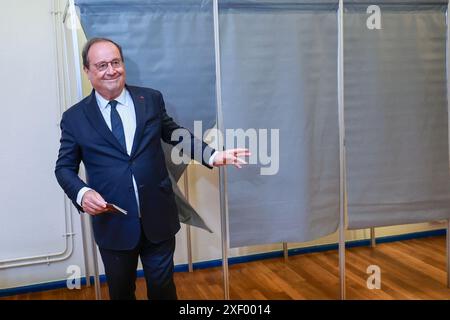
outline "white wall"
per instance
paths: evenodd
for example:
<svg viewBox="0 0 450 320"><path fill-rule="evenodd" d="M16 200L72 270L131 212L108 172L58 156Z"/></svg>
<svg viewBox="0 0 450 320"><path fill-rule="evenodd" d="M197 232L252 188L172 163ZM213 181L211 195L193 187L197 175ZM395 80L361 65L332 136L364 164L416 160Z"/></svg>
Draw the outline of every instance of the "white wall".
<svg viewBox="0 0 450 320"><path fill-rule="evenodd" d="M0 288L14 287L66 278L66 267L72 264L78 264L83 269L83 257L78 214L72 211L62 191L57 184L53 171L59 145L59 122L64 103L62 73L58 66L63 62L56 43L57 36L52 11L53 2L49 0L32 0L0 1L0 40L2 44L0 59L2 78L0 86L2 99L0 132L2 151L0 155L0 165L2 169L0 176L0 202L2 206L0 212ZM25 263L43 259L27 259L33 256L49 257L49 264L37 264L32 266L11 268L12 263ZM75 236L64 236L73 229ZM53 263L53 259L63 260Z"/></svg>
<svg viewBox="0 0 450 320"><path fill-rule="evenodd" d="M0 165L3 169L0 174L0 202L2 206L0 213L0 289L15 287L66 279L66 268L70 265L79 265L84 271L84 263L79 214L67 201L57 183L53 173L59 142L60 133L58 124L62 111L79 99L76 81L76 71L72 52L70 24L61 24L65 0L17 0L0 2L0 39L2 46L0 53L0 62L3 75L0 81L2 108L0 131L2 150L0 157ZM198 165L189 167L189 186L190 200L214 232L212 234L192 227L193 262L221 259L221 253L218 170L209 170ZM4 260L35 255L46 255L62 250L64 245L65 221L72 221L75 235L73 253L64 261L25 267L3 268L8 264ZM377 229L377 236L382 236L441 228L443 224L421 224ZM175 264L187 264L186 231L184 225L177 236ZM264 246L256 246L229 250L230 256L237 256L282 249L281 243ZM332 243L338 241L335 234L312 242L299 244L289 244L290 248ZM347 240L369 238L368 230L347 232ZM90 89L84 77L84 95L88 94ZM63 46L68 48L69 55L65 58L61 50ZM81 45L85 40L79 29L77 35ZM63 43L63 32L67 37L67 44ZM99 260L100 272L104 272L102 264ZM51 13L55 7L57 14Z"/></svg>

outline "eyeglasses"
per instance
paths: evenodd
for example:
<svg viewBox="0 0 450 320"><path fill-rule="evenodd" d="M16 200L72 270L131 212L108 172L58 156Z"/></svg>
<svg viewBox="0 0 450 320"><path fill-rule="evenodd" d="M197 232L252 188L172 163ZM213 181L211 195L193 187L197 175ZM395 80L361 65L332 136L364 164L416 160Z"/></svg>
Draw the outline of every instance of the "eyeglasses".
<svg viewBox="0 0 450 320"><path fill-rule="evenodd" d="M119 59L115 59L109 62L100 62L94 65L98 71L105 71L108 67L109 64L111 64L111 66L114 70L115 69L122 67L123 62Z"/></svg>

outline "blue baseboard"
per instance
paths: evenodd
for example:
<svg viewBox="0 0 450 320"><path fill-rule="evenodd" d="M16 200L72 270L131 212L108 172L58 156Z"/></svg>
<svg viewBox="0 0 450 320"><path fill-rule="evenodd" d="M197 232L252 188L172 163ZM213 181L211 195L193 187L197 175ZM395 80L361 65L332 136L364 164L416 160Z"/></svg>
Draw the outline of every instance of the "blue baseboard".
<svg viewBox="0 0 450 320"><path fill-rule="evenodd" d="M66 280L63 280L46 283L0 290L0 297L36 292L41 292L56 289L66 288ZM401 235L381 237L376 239L376 243L385 243L406 240L437 236L442 236L446 235L446 229L439 229L430 231L418 232ZM283 257L283 250L277 251L229 258L228 263L230 265L272 258ZM290 256L295 255L333 250L338 250L338 244L327 244L307 247L303 248L296 248L288 250ZM222 266L222 259L193 263L193 269L204 269ZM370 245L370 239L350 241L346 243L346 248L365 246ZM175 272L188 272L188 264L175 265ZM144 277L143 270L137 270L137 277ZM106 282L106 275L100 275L100 283ZM86 279L84 276L81 280L81 285L86 285ZM91 283L94 283L94 277L90 277Z"/></svg>

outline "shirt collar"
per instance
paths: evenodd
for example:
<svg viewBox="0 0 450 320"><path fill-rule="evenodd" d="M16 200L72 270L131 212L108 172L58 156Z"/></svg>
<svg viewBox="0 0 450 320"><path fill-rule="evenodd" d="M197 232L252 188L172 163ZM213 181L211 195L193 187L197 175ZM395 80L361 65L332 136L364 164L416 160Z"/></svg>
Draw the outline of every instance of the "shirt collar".
<svg viewBox="0 0 450 320"><path fill-rule="evenodd" d="M101 111L102 111L108 107L109 101L104 98L96 91L95 90L95 94L97 102L97 103ZM116 98L113 100L115 100L120 104L127 106L128 99L127 98L128 95L126 94L127 92L126 88L124 88L120 95Z"/></svg>

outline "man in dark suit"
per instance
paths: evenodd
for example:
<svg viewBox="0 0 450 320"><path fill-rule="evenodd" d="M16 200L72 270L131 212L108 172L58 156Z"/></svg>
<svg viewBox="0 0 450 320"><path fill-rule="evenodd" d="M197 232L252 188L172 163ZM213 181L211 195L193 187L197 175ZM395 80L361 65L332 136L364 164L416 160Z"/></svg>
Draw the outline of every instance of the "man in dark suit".
<svg viewBox="0 0 450 320"><path fill-rule="evenodd" d="M126 85L126 74L121 47L109 39L95 38L87 41L82 54L84 69L94 89L90 95L64 112L61 122L61 144L55 170L57 180L65 192L79 210L92 215L94 233L103 261L111 299L135 299L136 270L139 255L143 265L149 299L177 299L173 277L173 258L175 247L175 235L180 228L177 210L160 140L175 145L182 142L171 140L172 133L180 128L166 112L162 94L156 90ZM189 134L189 141L183 141L183 146L201 144L202 154L198 160L207 167L233 164L239 168L245 162L238 157L249 155L247 149L233 149L217 152ZM82 181L78 175L81 160L85 165L87 181ZM127 214L114 212L106 206L110 202L125 210Z"/></svg>

